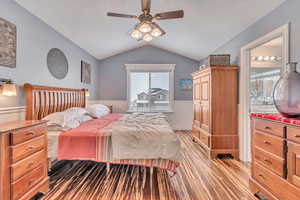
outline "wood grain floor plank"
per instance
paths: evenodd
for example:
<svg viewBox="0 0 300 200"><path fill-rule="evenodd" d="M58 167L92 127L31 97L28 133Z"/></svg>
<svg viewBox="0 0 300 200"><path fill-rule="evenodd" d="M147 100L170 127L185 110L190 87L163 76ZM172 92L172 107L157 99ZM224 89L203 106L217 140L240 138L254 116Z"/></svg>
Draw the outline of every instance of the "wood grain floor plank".
<svg viewBox="0 0 300 200"><path fill-rule="evenodd" d="M248 181L250 174L250 169L247 164L231 159L221 159L212 160L207 157L206 150L197 143L192 141L192 134L189 132L178 132L176 133L180 139L182 147L182 162L175 176L171 177L165 171L159 170L154 170L153 177L150 177L149 169L143 167L139 167L120 165L112 165L109 174L106 173L106 167L104 164L91 162L77 162L67 171L58 171L51 176L51 189L47 195L42 199L47 200L143 200L241 200L253 200L257 199L250 193ZM152 187L150 180L152 178Z"/></svg>

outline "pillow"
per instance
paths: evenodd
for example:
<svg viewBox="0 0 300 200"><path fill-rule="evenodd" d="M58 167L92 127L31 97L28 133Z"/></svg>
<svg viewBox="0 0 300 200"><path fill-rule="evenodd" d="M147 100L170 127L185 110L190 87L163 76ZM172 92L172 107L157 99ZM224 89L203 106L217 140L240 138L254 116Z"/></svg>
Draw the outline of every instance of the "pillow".
<svg viewBox="0 0 300 200"><path fill-rule="evenodd" d="M82 123L93 119L93 117L89 115L86 115L82 116L82 117L80 121L80 123Z"/></svg>
<svg viewBox="0 0 300 200"><path fill-rule="evenodd" d="M77 118L80 118L84 115L88 114L88 111L86 109L79 107L73 107L71 108L70 108L64 111L66 113L68 113L72 115Z"/></svg>
<svg viewBox="0 0 300 200"><path fill-rule="evenodd" d="M87 108L87 110L92 117L97 118L104 116L110 113L110 109L106 106L102 104L92 104L94 105L89 105Z"/></svg>
<svg viewBox="0 0 300 200"><path fill-rule="evenodd" d="M47 120L48 121L47 124L48 127L54 126L58 126L59 127L63 130L67 130L78 127L80 124L80 122L72 115L68 113L64 112L55 112L57 113L53 113L43 118L43 120Z"/></svg>

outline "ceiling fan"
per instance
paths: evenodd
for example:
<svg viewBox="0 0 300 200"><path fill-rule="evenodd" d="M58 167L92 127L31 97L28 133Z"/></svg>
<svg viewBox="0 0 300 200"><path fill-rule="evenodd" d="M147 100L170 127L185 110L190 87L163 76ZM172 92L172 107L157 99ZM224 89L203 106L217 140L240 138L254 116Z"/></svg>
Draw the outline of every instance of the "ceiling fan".
<svg viewBox="0 0 300 200"><path fill-rule="evenodd" d="M165 35L167 33L156 23L152 21L155 20L163 20L172 19L183 18L184 16L184 12L183 10L179 10L154 14L155 15L150 14L151 0L141 0L141 4L142 12L140 15L134 15L124 14L109 12L108 11L107 16L114 17L131 18L140 20L139 21L139 22L135 27L131 34L132 37L138 41L143 40L147 42L149 42L153 40L153 38Z"/></svg>

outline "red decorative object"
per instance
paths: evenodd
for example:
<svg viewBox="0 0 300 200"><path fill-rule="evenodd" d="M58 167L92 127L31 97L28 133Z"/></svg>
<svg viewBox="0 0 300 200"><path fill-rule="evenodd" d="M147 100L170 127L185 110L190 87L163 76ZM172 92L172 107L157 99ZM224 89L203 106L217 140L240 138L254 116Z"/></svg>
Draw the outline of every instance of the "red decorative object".
<svg viewBox="0 0 300 200"><path fill-rule="evenodd" d="M288 123L294 125L299 125L300 127L300 118L289 118L285 117L280 114L270 114L256 113L252 113L251 112L250 117L255 117L267 119L277 121Z"/></svg>

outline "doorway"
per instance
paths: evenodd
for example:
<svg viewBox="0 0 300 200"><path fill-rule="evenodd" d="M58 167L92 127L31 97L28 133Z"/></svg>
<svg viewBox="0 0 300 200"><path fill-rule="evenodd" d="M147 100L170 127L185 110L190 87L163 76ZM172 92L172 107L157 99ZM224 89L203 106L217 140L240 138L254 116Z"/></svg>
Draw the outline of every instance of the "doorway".
<svg viewBox="0 0 300 200"><path fill-rule="evenodd" d="M273 104L273 99L272 94L274 85L281 75L285 70L286 63L289 63L289 23L283 26L241 48L241 59L240 82L240 90L239 119L240 157L244 161L251 161L251 131L249 114L252 112L259 113L274 113L276 110Z"/></svg>

